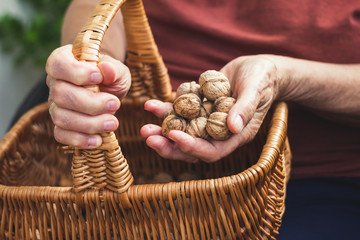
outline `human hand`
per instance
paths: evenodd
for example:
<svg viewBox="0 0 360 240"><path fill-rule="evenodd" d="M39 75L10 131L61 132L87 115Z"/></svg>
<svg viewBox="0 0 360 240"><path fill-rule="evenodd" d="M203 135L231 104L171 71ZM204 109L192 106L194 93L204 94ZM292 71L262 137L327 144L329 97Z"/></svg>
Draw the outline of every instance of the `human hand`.
<svg viewBox="0 0 360 240"><path fill-rule="evenodd" d="M50 106L49 111L52 119L55 125L54 132L54 138L60 143L77 147L86 148L95 148L102 144L100 133L112 131L116 130L119 124L117 118L113 115L120 108L120 101L127 93L130 87L131 81L130 73L127 67L119 61L109 56L105 55L101 56L99 65L77 61L72 54L72 45L67 45L54 50L49 57L46 64L47 80L47 84L49 88L49 100ZM101 92L95 93L90 90L82 87L86 85L93 85L98 84Z"/></svg>
<svg viewBox="0 0 360 240"><path fill-rule="evenodd" d="M147 138L146 143L163 157L168 159L183 160L190 162L196 162L200 160L207 162L214 162L226 156L232 152L238 147L243 145L253 139L261 125L263 120L271 105L277 96L278 90L278 78L279 74L276 67L267 55L258 55L256 56L250 56L240 57L230 62L220 70L230 79L233 96L237 101L228 114L227 122L229 129L233 134L228 140L222 141L217 141L213 140L209 141L199 138L194 138L183 132L174 130L170 132L168 136L171 140L161 136L161 127L153 124L148 124L142 127L141 131L141 135ZM145 103L145 109L152 112L159 117L164 117L172 103L166 103L156 100L150 100Z"/></svg>

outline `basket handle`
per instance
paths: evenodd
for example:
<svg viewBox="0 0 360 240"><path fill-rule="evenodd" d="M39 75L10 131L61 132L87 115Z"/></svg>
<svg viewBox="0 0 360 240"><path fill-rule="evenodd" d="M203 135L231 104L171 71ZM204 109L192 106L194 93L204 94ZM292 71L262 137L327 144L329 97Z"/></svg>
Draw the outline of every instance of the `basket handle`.
<svg viewBox="0 0 360 240"><path fill-rule="evenodd" d="M73 55L80 61L84 60L88 62L98 63L101 44L105 33L111 21L120 7L123 15L127 45L127 55L126 64L131 72L132 82L129 92L125 100L140 105L149 99L159 99L165 101L171 101L174 97L167 69L159 52L151 31L142 2L142 0L106 0L102 0L96 7L88 21L76 38L73 47ZM89 86L89 88L93 88L98 92L97 86Z"/></svg>
<svg viewBox="0 0 360 240"><path fill-rule="evenodd" d="M114 132L102 133L103 144L97 149L83 149L75 148L72 165L72 170L73 190L78 193L90 188L101 189L109 189L115 192L121 193L125 193L132 183L133 179L126 160L123 156ZM73 54L77 60L92 63L96 65L99 61L99 54L102 41L109 24L122 4L126 1L123 0L106 0L99 3L94 10L91 16L78 34L73 45ZM85 87L95 92L100 92L98 85L89 85ZM122 194L124 199L128 200L126 194Z"/></svg>
<svg viewBox="0 0 360 240"><path fill-rule="evenodd" d="M127 64L130 70L132 77L132 84L127 97L127 101L131 101L135 104L143 104L146 99L153 98L157 98L163 100L168 100L173 97L172 90L167 70L159 53L150 29L141 0L102 0L96 7L85 25L75 39L73 46L73 53L76 59L80 61L84 61L95 64L99 63L99 54L104 35L111 21L121 6L124 20L127 42ZM126 199L126 192L133 182L133 178L115 135L114 132L102 133L103 145L96 149L83 149L75 148L73 159L72 171L73 181L73 188L75 192L81 192L88 188L107 189L119 193L124 193ZM99 92L99 85L89 85L85 87L95 92Z"/></svg>

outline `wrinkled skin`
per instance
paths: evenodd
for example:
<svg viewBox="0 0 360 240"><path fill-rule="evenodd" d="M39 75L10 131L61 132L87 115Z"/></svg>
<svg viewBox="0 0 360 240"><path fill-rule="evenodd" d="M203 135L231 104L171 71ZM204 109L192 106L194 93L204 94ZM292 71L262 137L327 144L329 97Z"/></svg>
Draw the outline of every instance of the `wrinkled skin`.
<svg viewBox="0 0 360 240"><path fill-rule="evenodd" d="M172 131L168 134L171 141L161 136L161 127L155 125L149 124L142 127L141 132L142 136L147 138L147 144L165 158L195 162L199 160L210 162L214 162L229 154L238 147L252 140L256 134L263 120L271 105L276 97L278 91L276 83L277 79L277 71L275 66L266 56L240 57L230 62L220 70L229 78L234 98L238 99L229 113L227 123L231 132L234 133L230 139L223 141L209 141L199 138L194 138L183 132L179 131ZM159 117L163 117L171 106L171 103L166 103L156 100L149 100L145 105L145 109L152 112Z"/></svg>
<svg viewBox="0 0 360 240"><path fill-rule="evenodd" d="M273 55L255 55L236 58L224 66L221 70L230 80L232 92L236 102L229 112L227 123L230 130L233 134L227 141L209 141L199 138L194 138L181 131L170 131L168 136L171 140L161 136L161 127L149 123L141 128L141 135L146 138L146 143L165 158L195 162L200 160L208 162L214 162L229 154L236 148L245 144L253 139L270 107L275 100L293 101L317 112L323 117L345 124L356 126L360 126L360 82L358 77L360 69L360 64L331 64ZM113 114L120 108L120 101L128 92L131 82L129 70L124 64L106 55L102 56L100 63L96 65L77 61L71 53L71 45L66 45L55 50L48 59L46 69L48 74L47 83L50 89L50 114L55 125L54 134L56 140L64 144L85 148L92 148L100 146L102 142L100 133L117 130L119 123ZM162 119L171 107L172 103L150 100L145 103L144 108ZM99 84L101 92L95 93L83 87L90 84Z"/></svg>
<svg viewBox="0 0 360 240"><path fill-rule="evenodd" d="M118 119L113 115L120 108L120 99L124 97L128 91L131 83L130 73L127 67L119 61L107 56L101 56L101 62L97 65L77 61L71 52L72 46L66 45L55 50L49 57L46 65L47 77L47 84L50 90L49 94L50 112L51 117L55 125L54 134L55 139L59 142L68 145L85 148L94 148L100 146L102 142L99 133L116 130L119 124ZM83 87L83 85L99 84L101 92L95 93L90 90Z"/></svg>

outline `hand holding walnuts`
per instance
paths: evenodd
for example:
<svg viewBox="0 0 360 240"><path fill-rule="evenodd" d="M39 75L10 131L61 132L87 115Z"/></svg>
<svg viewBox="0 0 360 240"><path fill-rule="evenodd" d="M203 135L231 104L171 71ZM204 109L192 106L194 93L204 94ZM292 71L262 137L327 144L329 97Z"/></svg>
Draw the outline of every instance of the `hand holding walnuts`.
<svg viewBox="0 0 360 240"><path fill-rule="evenodd" d="M142 136L147 138L146 143L164 158L182 160L193 162L199 161L214 162L226 156L232 152L238 147L243 145L253 139L257 132L265 116L273 101L276 99L278 90L275 81L277 76L276 67L267 57L259 55L260 56L243 57L237 58L226 65L221 71L228 78L230 83L231 95L235 100L235 104L230 108L226 121L227 127L232 134L230 138L219 141L213 139L209 141L198 137L194 138L185 132L176 130L170 131L167 138L161 135L161 126L149 124L144 126L141 130ZM145 103L145 109L152 112L162 118L172 106L170 103L166 103L156 100L151 100ZM216 104L221 108L227 109L228 100L221 100L225 102ZM214 107L215 102L211 101L210 108L212 112ZM201 99L204 104L207 99ZM204 108L201 112L206 114Z"/></svg>
<svg viewBox="0 0 360 240"><path fill-rule="evenodd" d="M194 82L186 82L180 85L177 91L176 98L173 104L162 124L162 135L168 138L168 133L172 130L178 130L183 131L196 138L198 137L208 140L212 139L219 140L226 140L232 135L227 126L227 114L236 101L234 98L230 97L231 93L229 80L220 72L213 70L209 70L200 75L199 81L200 85ZM188 125L184 129L184 122ZM172 117L167 116L172 114Z"/></svg>

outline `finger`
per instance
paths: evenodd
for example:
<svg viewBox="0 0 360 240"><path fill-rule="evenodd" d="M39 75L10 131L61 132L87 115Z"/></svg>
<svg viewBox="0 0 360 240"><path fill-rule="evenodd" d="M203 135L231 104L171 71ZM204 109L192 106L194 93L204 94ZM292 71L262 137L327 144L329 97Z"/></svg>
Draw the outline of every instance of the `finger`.
<svg viewBox="0 0 360 240"><path fill-rule="evenodd" d="M274 83L274 78L276 78L276 67L268 58L254 57L248 59L239 66L241 67L235 67L239 64L236 64L237 60L233 61L233 64L224 67L224 71L229 73L233 88L233 94L237 99L236 103L229 112L227 124L231 132L238 133L249 124L255 113L258 112L266 113L274 98L276 89Z"/></svg>
<svg viewBox="0 0 360 240"><path fill-rule="evenodd" d="M131 84L131 75L129 69L123 64L119 61L108 56L104 56L98 66L103 76L103 81L101 86L101 90L104 91L109 92L119 97L120 99L126 96Z"/></svg>
<svg viewBox="0 0 360 240"><path fill-rule="evenodd" d="M63 129L59 127L55 126L54 131L54 136L55 140L62 144L83 148L94 148L99 147L102 143L102 139L100 135L90 135L72 131Z"/></svg>
<svg viewBox="0 0 360 240"><path fill-rule="evenodd" d="M46 77L46 85L48 86L49 90L50 90L52 86L55 79L54 79L48 75ZM50 93L49 91L48 102L50 105L53 101Z"/></svg>
<svg viewBox="0 0 360 240"><path fill-rule="evenodd" d="M62 129L66 130L70 130L75 132L79 132L87 134L93 134L112 131L116 130L118 127L118 120L113 115L109 114L104 114L96 116L91 116L83 114L66 109L61 108L52 103L50 106L49 110L52 120L56 126Z"/></svg>
<svg viewBox="0 0 360 240"><path fill-rule="evenodd" d="M144 109L153 113L158 117L162 119L172 106L172 103L159 101L160 100L147 100L144 105Z"/></svg>
<svg viewBox="0 0 360 240"><path fill-rule="evenodd" d="M200 159L206 162L213 162L219 159L219 152L214 145L213 145L209 142L203 139L199 138L195 138L181 131L174 130L169 133L168 137L172 140L177 143L178 147L181 151L187 155L190 155L197 159Z"/></svg>
<svg viewBox="0 0 360 240"><path fill-rule="evenodd" d="M146 124L148 125L144 125L140 130L140 134L144 137L146 138L153 135L160 135L162 134L162 130L160 126L152 124Z"/></svg>
<svg viewBox="0 0 360 240"><path fill-rule="evenodd" d="M249 87L247 89L240 94L239 94L236 102L232 108L230 110L228 114L227 122L229 130L233 133L236 134L240 133L249 122L251 120L255 113L259 102L260 101L256 99L256 92L252 91Z"/></svg>
<svg viewBox="0 0 360 240"><path fill-rule="evenodd" d="M57 49L52 52L47 60L46 67L46 71L52 78L65 80L77 85L86 85L97 84L102 83L103 77L99 69L95 64L91 64L86 62L81 62L75 59L72 53L72 45L67 45Z"/></svg>
<svg viewBox="0 0 360 240"><path fill-rule="evenodd" d="M243 135L235 135L231 136L228 140L222 141L214 141L216 140L209 141L199 138L194 138L183 132L174 130L169 133L169 138L176 142L180 150L186 154L190 155L197 159L210 163L215 162L228 155L234 151L243 141Z"/></svg>
<svg viewBox="0 0 360 240"><path fill-rule="evenodd" d="M120 107L120 103L119 99L115 96L111 94L102 92L95 93L87 89L80 86L77 86L68 82L60 80L55 80L57 81L50 80L50 85L49 96L51 100L55 102L57 106L90 115L97 115L105 113L113 113L117 111Z"/></svg>
<svg viewBox="0 0 360 240"><path fill-rule="evenodd" d="M177 145L164 137L156 135L155 136L151 136L147 138L146 142L148 146L155 150L158 154L164 158L168 159L177 160L181 160L189 162L194 163L198 161L198 159L192 156L190 156L182 152L177 146Z"/></svg>
<svg viewBox="0 0 360 240"><path fill-rule="evenodd" d="M46 86L47 84L48 88L52 88L51 87L55 79L53 78L49 75L47 75L46 78Z"/></svg>

